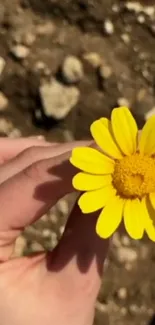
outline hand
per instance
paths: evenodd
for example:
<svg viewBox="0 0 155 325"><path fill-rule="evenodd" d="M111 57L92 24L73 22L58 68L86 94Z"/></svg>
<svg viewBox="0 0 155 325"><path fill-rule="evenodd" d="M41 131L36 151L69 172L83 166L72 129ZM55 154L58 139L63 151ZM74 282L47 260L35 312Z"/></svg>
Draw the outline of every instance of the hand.
<svg viewBox="0 0 155 325"><path fill-rule="evenodd" d="M103 264L107 252L108 242L101 240L95 234L96 215L82 215L76 204L69 218L64 234L57 247L51 252L37 254L33 257L11 258L15 241L24 227L34 222L50 209L63 196L73 191L72 185L72 178L75 172L68 160L72 148L80 143L59 144L51 144L33 139L0 139L0 221L0 325L93 325L95 303L100 286Z"/></svg>

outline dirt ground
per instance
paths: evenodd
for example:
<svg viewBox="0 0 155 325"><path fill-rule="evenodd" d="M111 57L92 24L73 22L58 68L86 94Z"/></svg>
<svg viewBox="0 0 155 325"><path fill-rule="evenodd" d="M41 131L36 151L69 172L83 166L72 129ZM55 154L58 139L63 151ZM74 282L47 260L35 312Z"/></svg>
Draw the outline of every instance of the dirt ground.
<svg viewBox="0 0 155 325"><path fill-rule="evenodd" d="M50 141L71 141L75 139L90 138L89 129L90 123L95 119L102 116L109 116L112 108L121 105L129 105L141 128L149 115L155 113L155 6L152 1L133 2L120 0L14 0L0 0L0 57L4 59L5 65L3 71L0 70L0 135L12 137L27 136L42 134ZM154 244L145 239L141 242L132 241L125 235L116 234L113 239L113 244L106 267L103 284L96 307L96 314L95 325L155 325L155 319L152 318L155 312L155 253ZM46 112L40 93L41 82L49 82L53 76L60 84L64 83L62 70L64 59L71 55L76 56L82 67L82 72L77 81L71 81L72 85L64 84L67 89L74 87L79 90L79 98L63 119L53 117L52 106L50 116ZM69 210L71 198L60 201L55 209L45 216L33 227L29 227L18 241L17 250L20 254L54 246L62 233L65 220Z"/></svg>

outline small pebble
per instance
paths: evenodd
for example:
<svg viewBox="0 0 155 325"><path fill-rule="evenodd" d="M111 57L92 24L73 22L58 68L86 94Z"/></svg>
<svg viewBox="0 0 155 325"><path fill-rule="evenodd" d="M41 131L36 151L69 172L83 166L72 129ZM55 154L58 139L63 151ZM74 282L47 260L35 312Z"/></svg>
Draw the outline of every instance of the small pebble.
<svg viewBox="0 0 155 325"><path fill-rule="evenodd" d="M44 249L42 245L40 243L36 242L32 242L31 246L31 250L34 252L37 252L44 251Z"/></svg>
<svg viewBox="0 0 155 325"><path fill-rule="evenodd" d="M124 106L129 107L130 105L130 104L127 98L123 97L121 97L117 99L117 102L119 106Z"/></svg>
<svg viewBox="0 0 155 325"><path fill-rule="evenodd" d="M27 33L24 35L22 42L23 44L24 45L29 47L32 46L32 45L35 41L36 39L36 35L33 33L29 33L31 32Z"/></svg>
<svg viewBox="0 0 155 325"><path fill-rule="evenodd" d="M114 26L112 22L110 21L112 20L106 19L104 22L103 29L105 34L109 36L113 34L114 32Z"/></svg>
<svg viewBox="0 0 155 325"><path fill-rule="evenodd" d="M23 45L16 45L11 48L11 52L14 56L15 58L20 60L24 59L28 56L30 51L29 48Z"/></svg>
<svg viewBox="0 0 155 325"><path fill-rule="evenodd" d="M64 233L65 227L66 226L61 226L59 229L60 234L62 235Z"/></svg>
<svg viewBox="0 0 155 325"><path fill-rule="evenodd" d="M18 237L15 243L15 245L13 255L12 257L20 257L23 253L23 252L26 247L26 240L22 235Z"/></svg>
<svg viewBox="0 0 155 325"><path fill-rule="evenodd" d="M124 300L127 298L127 289L123 287L119 289L117 293L119 299Z"/></svg>
<svg viewBox="0 0 155 325"><path fill-rule="evenodd" d="M16 128L15 128L9 133L8 137L9 135L9 138L18 138L22 137L22 134L20 130Z"/></svg>
<svg viewBox="0 0 155 325"><path fill-rule="evenodd" d="M124 307L123 306L120 310L122 315L124 316L127 315L127 309Z"/></svg>
<svg viewBox="0 0 155 325"><path fill-rule="evenodd" d="M125 33L121 35L121 38L124 43L125 44L129 44L130 42L130 36L127 34Z"/></svg>
<svg viewBox="0 0 155 325"><path fill-rule="evenodd" d="M145 17L143 15L139 15L137 18L137 20L140 24L144 24L145 22Z"/></svg>
<svg viewBox="0 0 155 325"><path fill-rule="evenodd" d="M109 79L107 78L111 77L112 73L112 70L110 66L105 65L101 65L99 68L99 73L100 77L102 77L104 79Z"/></svg>
<svg viewBox="0 0 155 325"><path fill-rule="evenodd" d="M129 306L129 309L130 313L134 315L138 313L139 311L139 307L137 305L133 304Z"/></svg>
<svg viewBox="0 0 155 325"><path fill-rule="evenodd" d="M125 236L122 236L121 241L123 246L129 246L131 243L130 239L127 235L123 235Z"/></svg>
<svg viewBox="0 0 155 325"><path fill-rule="evenodd" d="M6 109L7 107L9 102L6 96L1 92L0 93L0 111L2 111Z"/></svg>
<svg viewBox="0 0 155 325"><path fill-rule="evenodd" d="M82 79L84 74L82 62L76 57L74 56L70 56L66 57L63 63L62 68L62 72L63 76L66 81L66 82L70 83L74 83L78 82Z"/></svg>
<svg viewBox="0 0 155 325"><path fill-rule="evenodd" d="M115 3L112 5L112 11L115 13L119 13L120 9L119 5Z"/></svg>
<svg viewBox="0 0 155 325"><path fill-rule="evenodd" d="M113 245L118 248L119 247L121 247L121 241L120 236L118 232L115 232L112 238Z"/></svg>
<svg viewBox="0 0 155 325"><path fill-rule="evenodd" d="M155 106L153 107L151 107L153 108L146 113L145 114L145 120L147 121L151 116L155 115Z"/></svg>
<svg viewBox="0 0 155 325"><path fill-rule="evenodd" d="M0 58L0 77L1 75L2 74L6 64L5 60L1 57Z"/></svg>
<svg viewBox="0 0 155 325"><path fill-rule="evenodd" d="M10 120L8 120L5 118L1 117L0 120L0 132L4 133L8 135L10 134L11 131L12 133L13 127L13 126Z"/></svg>
<svg viewBox="0 0 155 325"><path fill-rule="evenodd" d="M55 32L56 27L52 22L48 21L47 22L38 26L37 25L36 33L41 36L52 34Z"/></svg>
<svg viewBox="0 0 155 325"><path fill-rule="evenodd" d="M67 215L69 211L68 202L64 199L63 199L59 200L59 202L57 203L57 207L59 211L60 212L64 215Z"/></svg>
<svg viewBox="0 0 155 325"><path fill-rule="evenodd" d="M58 217L55 213L51 213L49 218L50 220L53 224L57 224L58 222Z"/></svg>
<svg viewBox="0 0 155 325"><path fill-rule="evenodd" d="M49 238L51 235L51 231L48 229L44 229L42 232L43 237L45 238Z"/></svg>
<svg viewBox="0 0 155 325"><path fill-rule="evenodd" d="M136 251L134 249L127 247L119 247L117 250L116 255L119 261L123 263L129 263L129 262L131 263L136 261L138 256Z"/></svg>
<svg viewBox="0 0 155 325"><path fill-rule="evenodd" d="M98 68L103 62L103 60L99 54L95 52L89 52L91 53L87 53L83 55L83 59L87 61L93 68Z"/></svg>
<svg viewBox="0 0 155 325"><path fill-rule="evenodd" d="M46 65L45 63L41 61L38 61L36 62L34 67L35 71L40 71L38 72L45 70L47 66Z"/></svg>
<svg viewBox="0 0 155 325"><path fill-rule="evenodd" d="M96 309L101 312L103 313L107 311L108 307L107 309L107 305L98 301L96 303Z"/></svg>

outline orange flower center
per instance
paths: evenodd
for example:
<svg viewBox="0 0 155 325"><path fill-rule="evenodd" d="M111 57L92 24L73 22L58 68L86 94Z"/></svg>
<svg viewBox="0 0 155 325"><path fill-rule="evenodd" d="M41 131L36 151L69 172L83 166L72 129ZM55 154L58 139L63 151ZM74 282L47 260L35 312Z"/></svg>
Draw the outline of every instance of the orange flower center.
<svg viewBox="0 0 155 325"><path fill-rule="evenodd" d="M137 153L131 156L127 156L120 160L116 161L113 176L113 184L117 191L119 195L128 198L141 198L148 193L155 192L155 159L145 156L141 155Z"/></svg>

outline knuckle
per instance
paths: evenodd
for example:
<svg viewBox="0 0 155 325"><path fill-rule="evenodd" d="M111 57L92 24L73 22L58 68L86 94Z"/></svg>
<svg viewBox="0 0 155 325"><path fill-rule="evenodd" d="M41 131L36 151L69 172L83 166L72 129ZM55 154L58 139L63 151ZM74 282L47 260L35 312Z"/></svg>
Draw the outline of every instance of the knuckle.
<svg viewBox="0 0 155 325"><path fill-rule="evenodd" d="M22 159L25 160L29 160L27 159L31 160L35 157L38 156L39 152L40 154L40 148L42 147L32 146L34 147L30 147L24 150L21 154Z"/></svg>
<svg viewBox="0 0 155 325"><path fill-rule="evenodd" d="M25 177L32 181L37 182L41 181L43 177L42 164L42 162L41 161L33 163L31 166L30 166L26 168L23 172Z"/></svg>

